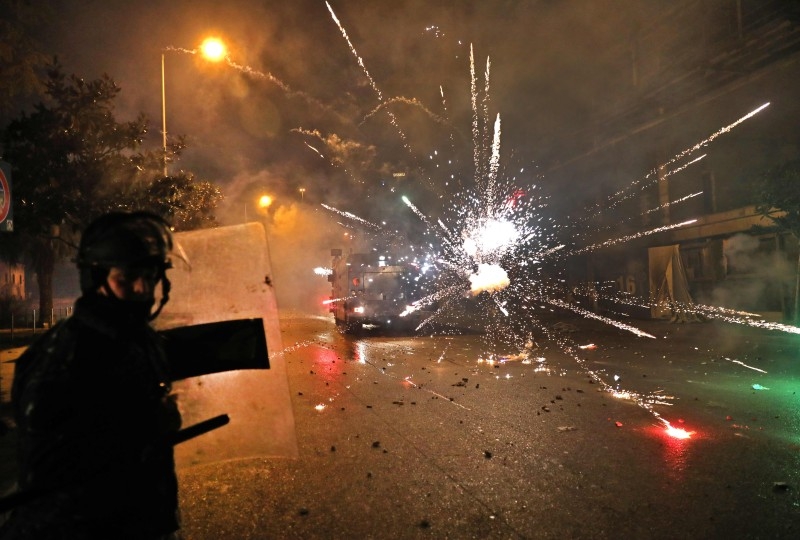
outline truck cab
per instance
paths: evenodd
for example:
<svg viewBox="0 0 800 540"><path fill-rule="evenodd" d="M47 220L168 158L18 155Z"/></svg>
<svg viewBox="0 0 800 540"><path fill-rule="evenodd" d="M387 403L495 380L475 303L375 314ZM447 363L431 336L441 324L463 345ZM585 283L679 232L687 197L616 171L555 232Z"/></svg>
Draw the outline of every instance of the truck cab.
<svg viewBox="0 0 800 540"><path fill-rule="evenodd" d="M416 312L400 317L410 305L421 296L420 268L413 264L401 261L400 258L388 253L352 253L345 255L337 248L331 251L332 257L332 271L328 278L332 285L330 309L337 325L346 332L351 332L366 328L379 327L385 329L414 329L421 321L420 314Z"/></svg>

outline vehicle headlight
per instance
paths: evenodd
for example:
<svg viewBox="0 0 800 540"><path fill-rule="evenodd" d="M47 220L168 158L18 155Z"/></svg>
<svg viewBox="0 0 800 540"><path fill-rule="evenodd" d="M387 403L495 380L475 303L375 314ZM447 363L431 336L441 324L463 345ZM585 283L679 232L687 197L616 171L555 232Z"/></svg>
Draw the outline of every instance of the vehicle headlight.
<svg viewBox="0 0 800 540"><path fill-rule="evenodd" d="M358 306L353 308L354 313L363 314L364 312L364 307L362 306Z"/></svg>

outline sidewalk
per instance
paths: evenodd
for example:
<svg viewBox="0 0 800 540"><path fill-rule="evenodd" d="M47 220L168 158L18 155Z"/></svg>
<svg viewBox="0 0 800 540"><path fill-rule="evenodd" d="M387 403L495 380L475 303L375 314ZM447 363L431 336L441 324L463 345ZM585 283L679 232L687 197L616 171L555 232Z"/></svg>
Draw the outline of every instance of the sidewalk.
<svg viewBox="0 0 800 540"><path fill-rule="evenodd" d="M6 416L5 406L10 403L10 399L11 385L13 380L15 363L17 359L27 347L27 345L21 345L11 348L0 348L0 410L2 416Z"/></svg>

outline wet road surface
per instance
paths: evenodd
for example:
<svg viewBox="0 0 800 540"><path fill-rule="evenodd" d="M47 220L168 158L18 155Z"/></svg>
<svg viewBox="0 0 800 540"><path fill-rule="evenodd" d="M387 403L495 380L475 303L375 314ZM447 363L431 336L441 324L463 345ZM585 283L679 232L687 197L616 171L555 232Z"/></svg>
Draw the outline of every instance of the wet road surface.
<svg viewBox="0 0 800 540"><path fill-rule="evenodd" d="M416 337L373 334L345 336L336 331L331 318L296 314L281 316L282 352L286 363L300 455L297 459L259 458L196 466L179 471L185 538L800 538L800 400L798 396L797 337L716 322L686 325L647 320L639 325L657 338L644 338L586 319L547 322L549 340L537 333L537 347L529 351L501 350L485 335L471 334ZM695 434L688 441L668 437L659 417ZM615 398L614 389L633 398Z"/></svg>

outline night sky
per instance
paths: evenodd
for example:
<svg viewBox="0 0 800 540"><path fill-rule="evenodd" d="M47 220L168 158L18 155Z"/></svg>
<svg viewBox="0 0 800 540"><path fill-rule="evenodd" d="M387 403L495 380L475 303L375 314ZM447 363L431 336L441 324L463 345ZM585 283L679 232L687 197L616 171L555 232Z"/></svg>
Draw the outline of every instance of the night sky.
<svg viewBox="0 0 800 540"><path fill-rule="evenodd" d="M150 148L161 147L161 55L165 58L167 134L186 136L189 146L178 166L220 186L226 199L217 214L222 225L242 222L257 195L266 191L276 197L271 212L274 236L284 235L284 254L308 254L292 268L327 263L327 247L339 247L342 217L322 209L320 202L408 232L420 229L420 222L399 199L406 194L426 215L447 220L449 208L470 203L463 195L474 179L470 52L473 47L481 118L502 118L501 174L528 194L535 188L549 196L547 211L563 219L582 205L599 201L595 191L613 192L613 182L633 182L670 155L653 155L652 146L681 150L768 100L775 104L747 126L774 125L779 118L795 126L787 105L796 101L790 84L782 97L771 91L751 92L724 104L709 103L690 111L691 123L681 118L630 136L632 125L611 122L625 111L635 80L669 63L673 36L684 36L684 51L693 51L707 24L680 10L691 4L713 19L724 3L675 2L671 0L411 0L387 1L321 0L265 1L261 0L138 2L116 0L36 0L50 9L50 19L37 29L43 51L58 56L66 71L89 80L108 73L123 90L117 100L117 119L123 122L143 112L150 121ZM212 65L195 52L205 37L218 37L228 45L228 61ZM642 72L633 74L630 44L639 31L657 48L660 56L643 56ZM750 148L781 149L773 140L749 133L742 127L743 146L735 154L745 160ZM731 166L738 173L745 170L725 155L713 167ZM682 95L658 97L678 110ZM622 134L626 145L616 144L611 154L604 144ZM329 10L329 4L358 54L357 58ZM484 100L487 60L491 59L488 100ZM655 101L649 114L661 114ZM580 165L569 171L565 163Z"/></svg>
<svg viewBox="0 0 800 540"><path fill-rule="evenodd" d="M458 0L338 1L329 2L372 78L371 84L323 0L283 2L248 1L134 2L92 0L51 2L53 19L40 28L44 51L57 55L67 71L88 79L108 73L122 89L117 110L120 121L142 112L151 120L152 146L161 145L161 53L166 57L167 133L187 135L190 146L179 166L222 186L229 204L238 207L251 190L263 187L276 191L281 199L295 197L302 186L308 199L360 211L354 200L370 199L380 187L403 182L413 195L447 198L446 176L471 176L470 45L474 47L480 90L488 56L491 60L488 117L502 116L502 147L509 167L533 169L544 164L553 145L586 128L585 119L614 87L628 82L612 63L625 54L630 32L647 17L664 10L672 2L588 1L514 1L478 2ZM211 64L192 53L206 36L219 36L229 47L229 63ZM432 154L448 162L433 163ZM403 181L392 174L406 171Z"/></svg>

